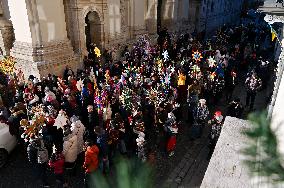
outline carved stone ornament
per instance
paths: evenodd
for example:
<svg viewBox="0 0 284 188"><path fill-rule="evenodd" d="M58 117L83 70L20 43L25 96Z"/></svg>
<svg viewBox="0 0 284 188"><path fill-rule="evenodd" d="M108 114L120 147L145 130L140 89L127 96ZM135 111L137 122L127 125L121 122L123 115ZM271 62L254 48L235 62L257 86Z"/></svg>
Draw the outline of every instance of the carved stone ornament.
<svg viewBox="0 0 284 188"><path fill-rule="evenodd" d="M277 23L284 23L284 16L272 15L267 14L264 18L265 21L270 24Z"/></svg>

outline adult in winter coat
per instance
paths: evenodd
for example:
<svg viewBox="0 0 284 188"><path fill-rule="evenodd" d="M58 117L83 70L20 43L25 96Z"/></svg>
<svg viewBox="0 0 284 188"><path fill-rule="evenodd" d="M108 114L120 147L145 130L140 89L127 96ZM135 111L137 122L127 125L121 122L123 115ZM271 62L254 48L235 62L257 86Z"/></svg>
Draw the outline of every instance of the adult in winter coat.
<svg viewBox="0 0 284 188"><path fill-rule="evenodd" d="M192 129L195 134L194 138L197 137L197 138L201 137L203 130L203 129L205 125L209 115L209 111L207 106L206 104L206 100L204 99L200 99L197 107L195 112L194 113L194 123Z"/></svg>
<svg viewBox="0 0 284 188"><path fill-rule="evenodd" d="M86 135L88 139L93 139L93 141L95 141L94 128L97 124L98 126L98 115L96 111L95 111L93 106L91 105L90 104L87 108L88 113L87 120L88 120L86 126Z"/></svg>
<svg viewBox="0 0 284 188"><path fill-rule="evenodd" d="M47 181L46 180L46 163L44 163L48 161L40 161L39 159L38 152L41 147L41 141L38 139L34 137L31 138L30 142L27 147L27 154L29 162L34 173L36 178L40 178L44 186L48 185Z"/></svg>
<svg viewBox="0 0 284 188"><path fill-rule="evenodd" d="M221 112L220 111L216 111L218 112L215 112L214 117L213 119L208 121L208 123L211 127L211 130L209 136L209 152L208 159L210 158L213 153L214 150L217 142L221 133L223 121L223 117Z"/></svg>
<svg viewBox="0 0 284 188"><path fill-rule="evenodd" d="M84 139L83 139L85 131L85 128L81 121L75 116L74 116L72 117L71 118L71 123L72 121L71 127L72 135L76 135L77 137L78 153L79 155L82 151L83 152L84 143Z"/></svg>
<svg viewBox="0 0 284 188"><path fill-rule="evenodd" d="M77 158L78 150L78 140L76 135L73 135L70 129L71 128L65 128L64 132L64 136L63 141L64 141L63 146L63 154L65 158L65 164L68 168L68 166L72 167Z"/></svg>
<svg viewBox="0 0 284 188"><path fill-rule="evenodd" d="M44 91L45 92L45 96L43 100L43 102L53 102L51 101L56 100L56 95L51 91L50 90L47 86Z"/></svg>
<svg viewBox="0 0 284 188"><path fill-rule="evenodd" d="M98 126L96 126L94 130L95 133L97 137L97 141L96 142L100 150L100 156L99 154L100 164L100 169L104 172L102 173L107 173L109 169L109 157L108 159L109 153L109 146L107 142L109 140L108 137L108 136L104 129Z"/></svg>
<svg viewBox="0 0 284 188"><path fill-rule="evenodd" d="M37 155L38 149L40 145L40 144L39 140L38 140L33 137L30 141L30 142L27 147L27 154L29 162L32 166L33 166L37 165L38 161L36 160L38 160Z"/></svg>
<svg viewBox="0 0 284 188"><path fill-rule="evenodd" d="M99 148L94 144L92 140L90 140L86 142L87 148L85 154L85 160L83 166L85 170L85 181L86 187L94 187L94 185L92 183L94 182L93 178L95 178L94 176L96 171L97 171L99 164L98 156L99 154Z"/></svg>
<svg viewBox="0 0 284 188"><path fill-rule="evenodd" d="M227 111L227 115L230 116L234 117L241 118L243 110L243 107L241 103L239 98L237 98L235 99L229 103L229 106Z"/></svg>
<svg viewBox="0 0 284 188"><path fill-rule="evenodd" d="M53 168L54 173L57 181L61 186L62 187L63 187L64 181L64 163L65 161L63 153L59 150L56 150L52 157L51 158L50 162L49 160L49 165L52 169Z"/></svg>
<svg viewBox="0 0 284 188"><path fill-rule="evenodd" d="M245 83L247 90L246 103L246 107L249 106L250 110L252 110L254 105L255 98L257 93L262 86L262 82L260 78L259 79L257 75L254 71L251 76L247 77Z"/></svg>

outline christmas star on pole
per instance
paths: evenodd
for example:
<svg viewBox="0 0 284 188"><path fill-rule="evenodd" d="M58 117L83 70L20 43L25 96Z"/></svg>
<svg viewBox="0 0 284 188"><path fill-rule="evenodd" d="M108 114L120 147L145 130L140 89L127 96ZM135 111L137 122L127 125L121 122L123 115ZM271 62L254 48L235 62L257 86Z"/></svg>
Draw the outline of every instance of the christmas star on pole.
<svg viewBox="0 0 284 188"><path fill-rule="evenodd" d="M198 62L199 61L201 61L202 57L203 59L202 54L198 51L197 51L193 53L192 56L194 60Z"/></svg>
<svg viewBox="0 0 284 188"><path fill-rule="evenodd" d="M98 57L102 56L101 55L100 49L97 47L96 48L95 46L94 51L97 56Z"/></svg>
<svg viewBox="0 0 284 188"><path fill-rule="evenodd" d="M168 61L169 59L168 51L166 50L161 54L163 55L163 59L164 61Z"/></svg>
<svg viewBox="0 0 284 188"><path fill-rule="evenodd" d="M214 67L216 62L216 60L210 56L208 59L208 63L209 67Z"/></svg>

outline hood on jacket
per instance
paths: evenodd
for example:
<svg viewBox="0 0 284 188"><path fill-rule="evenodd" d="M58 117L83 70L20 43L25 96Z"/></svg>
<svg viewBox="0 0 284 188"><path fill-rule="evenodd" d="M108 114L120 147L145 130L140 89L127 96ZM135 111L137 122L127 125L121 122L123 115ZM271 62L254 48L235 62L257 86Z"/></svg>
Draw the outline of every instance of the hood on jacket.
<svg viewBox="0 0 284 188"><path fill-rule="evenodd" d="M95 145L87 147L87 152L91 153L92 154L98 154L99 152L99 150L97 146Z"/></svg>

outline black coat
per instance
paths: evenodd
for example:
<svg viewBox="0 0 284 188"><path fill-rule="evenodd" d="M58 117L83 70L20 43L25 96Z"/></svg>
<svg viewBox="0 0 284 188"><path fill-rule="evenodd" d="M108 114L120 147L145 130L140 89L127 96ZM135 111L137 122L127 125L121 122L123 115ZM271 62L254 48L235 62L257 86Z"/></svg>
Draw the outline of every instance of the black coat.
<svg viewBox="0 0 284 188"><path fill-rule="evenodd" d="M37 164L37 157L38 147L35 141L32 141L27 147L27 154L29 162L33 165Z"/></svg>

